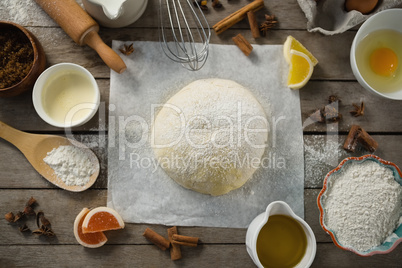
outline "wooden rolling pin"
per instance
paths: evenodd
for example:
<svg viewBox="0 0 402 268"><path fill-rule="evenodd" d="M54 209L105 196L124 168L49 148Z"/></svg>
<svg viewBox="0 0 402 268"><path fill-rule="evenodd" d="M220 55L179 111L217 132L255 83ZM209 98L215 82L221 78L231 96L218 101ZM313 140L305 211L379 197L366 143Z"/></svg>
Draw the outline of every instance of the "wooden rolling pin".
<svg viewBox="0 0 402 268"><path fill-rule="evenodd" d="M127 67L119 55L103 42L98 33L99 29L99 25L79 6L75 0L35 0L48 15L57 22L60 26L75 42L81 46L86 44L95 50L106 64L113 70L119 73L124 72Z"/></svg>

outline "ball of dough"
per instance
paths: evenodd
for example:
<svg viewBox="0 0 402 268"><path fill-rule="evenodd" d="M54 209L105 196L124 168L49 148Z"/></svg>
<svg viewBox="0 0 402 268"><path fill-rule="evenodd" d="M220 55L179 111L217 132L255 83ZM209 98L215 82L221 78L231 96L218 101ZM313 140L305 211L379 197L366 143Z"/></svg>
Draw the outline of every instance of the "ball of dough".
<svg viewBox="0 0 402 268"><path fill-rule="evenodd" d="M268 136L268 122L263 108L251 92L234 81L219 79L205 79L194 81L182 89L163 105L156 117L152 128L151 143L156 157L160 165L171 178L183 187L202 193L215 196L225 194L244 185L259 167L267 144Z"/></svg>

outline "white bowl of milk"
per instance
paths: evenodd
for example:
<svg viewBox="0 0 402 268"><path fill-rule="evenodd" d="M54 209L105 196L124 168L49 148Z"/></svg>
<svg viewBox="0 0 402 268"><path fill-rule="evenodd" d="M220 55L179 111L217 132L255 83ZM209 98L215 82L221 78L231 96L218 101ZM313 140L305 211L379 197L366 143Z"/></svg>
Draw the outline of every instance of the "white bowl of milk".
<svg viewBox="0 0 402 268"><path fill-rule="evenodd" d="M94 116L98 109L100 102L100 94L98 86L93 76L87 69L79 65L71 63L61 63L52 66L47 69L40 75L35 84L33 90L33 101L34 107L39 116L46 122L52 126L65 128L79 126L85 124Z"/></svg>

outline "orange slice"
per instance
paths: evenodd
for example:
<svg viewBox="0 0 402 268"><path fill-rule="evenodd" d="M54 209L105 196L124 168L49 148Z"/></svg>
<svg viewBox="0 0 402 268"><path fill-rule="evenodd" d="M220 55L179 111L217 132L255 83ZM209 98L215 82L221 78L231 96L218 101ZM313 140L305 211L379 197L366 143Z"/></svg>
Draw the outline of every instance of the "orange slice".
<svg viewBox="0 0 402 268"><path fill-rule="evenodd" d="M318 62L318 60L313 56L311 52L306 49L300 42L293 37L289 35L286 40L284 44L283 53L284 51L284 56L287 62L290 64L290 56L291 58L290 52L292 49L303 53L307 55L310 59L314 67Z"/></svg>
<svg viewBox="0 0 402 268"><path fill-rule="evenodd" d="M310 59L307 55L301 52L292 49L290 52L290 67L288 75L288 81L287 83L289 88L295 89L299 89L306 85L310 78L313 72L313 64Z"/></svg>
<svg viewBox="0 0 402 268"><path fill-rule="evenodd" d="M82 224L82 229L83 233L91 233L120 229L124 228L124 222L120 215L114 210L110 208L106 207L99 207L94 209L93 209L86 215L84 220Z"/></svg>
<svg viewBox="0 0 402 268"><path fill-rule="evenodd" d="M82 231L82 224L86 215L91 211L87 208L84 208L77 216L74 222L74 235L77 241L82 245L89 248L95 248L99 247L103 245L107 242L107 239L103 232L92 233L88 233L84 234Z"/></svg>

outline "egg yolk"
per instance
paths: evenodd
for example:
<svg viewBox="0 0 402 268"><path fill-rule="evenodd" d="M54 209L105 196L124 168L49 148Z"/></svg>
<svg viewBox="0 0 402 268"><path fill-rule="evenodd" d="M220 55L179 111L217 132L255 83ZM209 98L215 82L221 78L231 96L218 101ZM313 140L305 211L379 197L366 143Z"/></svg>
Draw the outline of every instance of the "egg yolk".
<svg viewBox="0 0 402 268"><path fill-rule="evenodd" d="M388 48L383 47L385 48L379 48L375 50L374 51L371 55L370 58L370 65L372 70L377 74L383 76L388 76L386 77L392 76L396 69L398 65L398 58L394 51Z"/></svg>

